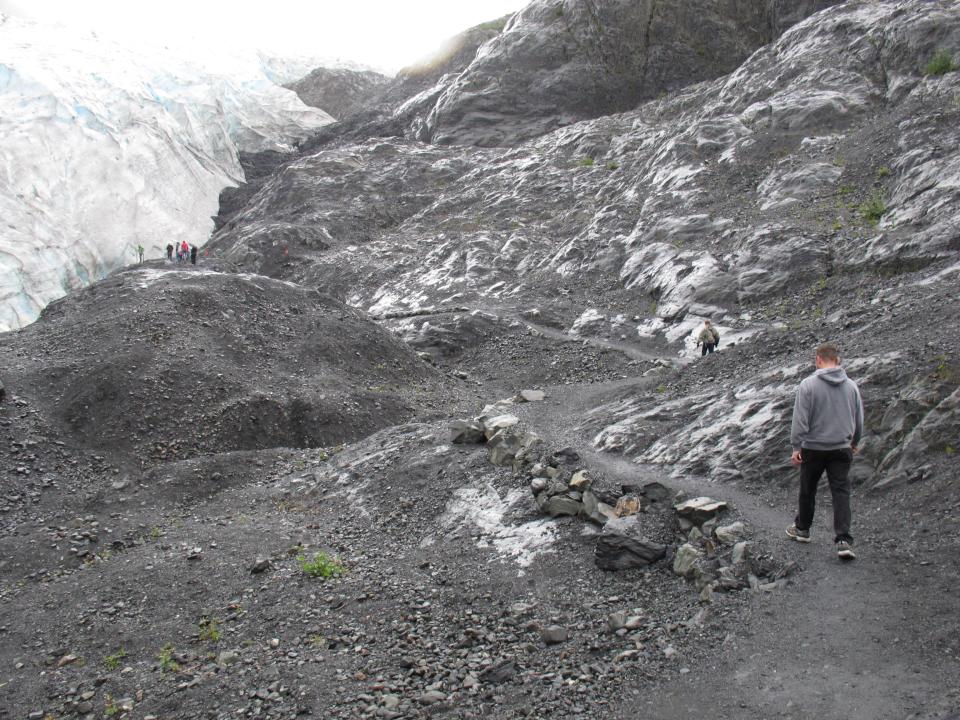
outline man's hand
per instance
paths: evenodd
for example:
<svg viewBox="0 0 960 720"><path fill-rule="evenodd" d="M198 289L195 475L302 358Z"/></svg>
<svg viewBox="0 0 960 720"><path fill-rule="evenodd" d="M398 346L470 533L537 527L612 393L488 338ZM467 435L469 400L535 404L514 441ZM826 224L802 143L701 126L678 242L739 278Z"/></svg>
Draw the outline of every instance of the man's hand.
<svg viewBox="0 0 960 720"><path fill-rule="evenodd" d="M852 445L851 448L852 453L855 454L859 454L860 451L857 445Z"/></svg>
<svg viewBox="0 0 960 720"><path fill-rule="evenodd" d="M799 450L794 450L791 455L790 460L791 464L795 466L799 466L802 462L801 451Z"/></svg>

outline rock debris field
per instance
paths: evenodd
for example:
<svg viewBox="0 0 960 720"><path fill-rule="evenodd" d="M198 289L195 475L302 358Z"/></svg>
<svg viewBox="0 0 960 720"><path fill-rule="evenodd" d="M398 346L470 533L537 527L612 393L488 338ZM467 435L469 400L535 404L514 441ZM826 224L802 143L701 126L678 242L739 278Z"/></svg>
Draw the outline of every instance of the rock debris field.
<svg viewBox="0 0 960 720"><path fill-rule="evenodd" d="M217 228L196 268L148 259L49 304L36 322L0 338L0 719L453 718L828 718L944 720L960 715L960 464L960 235L960 71L929 64L943 47L960 55L960 9L946 1L726 3L683 0L671 16L656 2L535 2L511 18L468 31L432 65L408 69L392 80L317 71L294 87L321 103L347 88L337 120L291 152L242 156L249 183L223 193ZM788 460L793 393L822 341L835 341L866 402L866 433L852 471L856 562L841 563L833 548L829 493L822 492L809 546L789 541L798 479ZM721 331L720 351L701 359L693 338L708 317ZM682 31L698 15L709 29L748 29L729 42ZM595 84L606 103L584 103L580 91Z"/></svg>

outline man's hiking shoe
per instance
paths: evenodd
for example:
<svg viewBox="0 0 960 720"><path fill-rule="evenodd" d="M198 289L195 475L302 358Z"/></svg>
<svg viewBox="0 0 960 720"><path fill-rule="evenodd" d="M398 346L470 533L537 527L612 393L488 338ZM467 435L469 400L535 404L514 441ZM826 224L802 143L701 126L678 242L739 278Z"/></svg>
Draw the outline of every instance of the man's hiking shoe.
<svg viewBox="0 0 960 720"><path fill-rule="evenodd" d="M836 543L837 553L839 558L845 560L853 560L856 556L850 543L843 541L839 541Z"/></svg>
<svg viewBox="0 0 960 720"><path fill-rule="evenodd" d="M808 530L799 530L795 525L791 525L786 530L787 536L799 542L806 543L810 543L810 535Z"/></svg>

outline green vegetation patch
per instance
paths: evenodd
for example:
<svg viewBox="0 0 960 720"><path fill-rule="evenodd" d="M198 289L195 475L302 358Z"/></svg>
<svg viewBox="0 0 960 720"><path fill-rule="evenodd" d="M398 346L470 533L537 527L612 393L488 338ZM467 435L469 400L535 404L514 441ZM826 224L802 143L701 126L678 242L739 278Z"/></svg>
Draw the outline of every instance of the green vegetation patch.
<svg viewBox="0 0 960 720"><path fill-rule="evenodd" d="M327 579L341 575L346 572L346 568L335 558L333 558L322 552L317 552L309 559L303 555L298 555L297 560L303 573L309 577Z"/></svg>
<svg viewBox="0 0 960 720"><path fill-rule="evenodd" d="M120 648L118 651L104 658L104 664L108 670L115 670L120 667L123 659L127 657L126 649Z"/></svg>
<svg viewBox="0 0 960 720"><path fill-rule="evenodd" d="M924 68L924 74L928 76L940 76L958 69L958 66L954 63L953 58L951 53L945 49L938 49Z"/></svg>
<svg viewBox="0 0 960 720"><path fill-rule="evenodd" d="M877 193L861 204L859 210L861 215L866 222L873 226L877 225L882 216L886 213L887 209L886 205L881 195Z"/></svg>

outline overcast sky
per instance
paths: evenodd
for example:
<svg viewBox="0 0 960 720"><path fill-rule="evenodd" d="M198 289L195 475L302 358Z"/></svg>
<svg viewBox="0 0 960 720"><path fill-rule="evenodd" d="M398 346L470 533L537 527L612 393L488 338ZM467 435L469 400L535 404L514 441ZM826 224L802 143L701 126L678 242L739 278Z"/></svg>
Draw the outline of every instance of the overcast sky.
<svg viewBox="0 0 960 720"><path fill-rule="evenodd" d="M178 43L196 38L212 45L244 45L275 52L279 51L349 60L392 72L433 51L447 38L467 28L521 9L529 0L301 0L273 0L251 3L235 0L163 0L157 3L146 0L0 0L0 12L88 29L123 38L143 38L157 44Z"/></svg>

